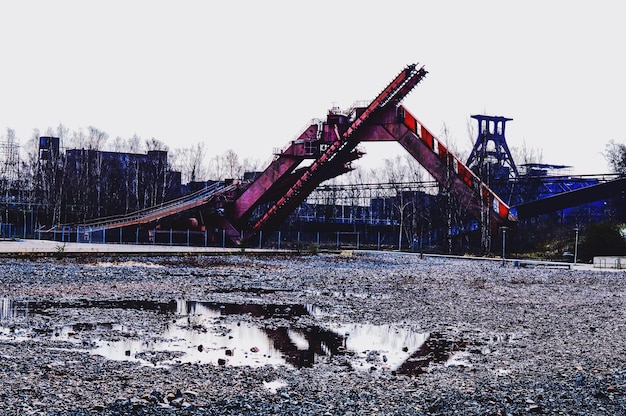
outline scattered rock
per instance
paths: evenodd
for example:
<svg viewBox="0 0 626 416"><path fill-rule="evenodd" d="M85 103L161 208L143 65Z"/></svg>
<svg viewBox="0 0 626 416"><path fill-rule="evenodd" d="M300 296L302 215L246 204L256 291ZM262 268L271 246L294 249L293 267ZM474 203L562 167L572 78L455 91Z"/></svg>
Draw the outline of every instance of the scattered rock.
<svg viewBox="0 0 626 416"><path fill-rule="evenodd" d="M320 254L313 256L206 256L192 262L177 258L152 258L129 262L57 261L5 259L1 264L0 372L3 379L0 406L6 414L102 415L139 414L169 415L238 414L312 415L335 414L503 414L626 414L626 401L621 392L626 380L622 354L626 330L626 281L621 273L537 268L503 268L494 262L418 256L406 253L354 253L350 256ZM450 367L432 350L410 351L422 373L408 375L398 370L397 356L373 345L368 353L350 351L349 341L359 335L352 329L335 357L324 355L324 347L317 349L309 366L297 369L289 365L253 365L260 348L242 348L251 365L225 365L234 352L230 346L216 365L176 360L188 351L158 351L149 344L161 334L154 329L186 324L201 336L215 328L198 326L176 310L176 299L190 299L226 304L267 305L276 316L230 316L224 306L215 326L225 338L238 339L224 329L224 323L259 323L258 327L277 332L290 325L305 328L327 328L341 323L392 324L431 333L441 333L444 357L464 346L469 368ZM109 360L89 352L99 340L128 342L119 354L133 359ZM125 302L129 298L159 304L164 309L107 307L107 301ZM29 304L28 314L7 306L10 299ZM308 305L316 312L294 317L298 305ZM206 340L195 344L200 352L211 352ZM589 334L612 334L601 339L582 336ZM280 387L264 380L280 380ZM298 344L297 354L307 349Z"/></svg>

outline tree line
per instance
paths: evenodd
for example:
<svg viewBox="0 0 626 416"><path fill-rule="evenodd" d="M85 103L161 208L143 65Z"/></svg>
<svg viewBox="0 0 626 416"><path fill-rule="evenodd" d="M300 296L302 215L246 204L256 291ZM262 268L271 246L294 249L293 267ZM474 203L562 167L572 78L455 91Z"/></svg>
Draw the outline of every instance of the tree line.
<svg viewBox="0 0 626 416"><path fill-rule="evenodd" d="M36 128L23 146L12 129L8 128L0 138L0 197L3 202L0 223L15 223L15 215L31 215L33 225L50 225L74 222L82 222L90 219L130 213L156 205L179 196L185 192L181 184L242 177L245 171L254 171L260 169L260 162L241 158L231 149L222 154L209 157L204 141L186 147L170 149L164 142L154 138L143 140L137 135L127 138L117 137L111 140L106 132L92 126L86 129L72 130L61 124L55 128L49 128L43 132Z"/></svg>
<svg viewBox="0 0 626 416"><path fill-rule="evenodd" d="M74 130L60 124L43 132L36 128L23 147L13 131L9 127L0 139L0 195L4 203L0 222L10 222L9 213L11 207L20 204L38 213L37 223L56 224L128 213L160 204L181 192L175 185L211 180L240 179L244 173L262 170L267 165L258 160L242 159L231 149L220 155L209 155L204 141L186 147L170 149L164 142L154 138L144 140L136 134L128 138L116 137L111 139L107 133L93 126L84 129ZM420 164L407 153L383 160L382 166L368 168L356 167L353 171L332 180L331 184L356 184L379 183L398 184L395 207L402 223L414 216L415 205L404 200L401 184L409 182L417 183L430 180L430 176ZM612 140L606 146L604 155L613 171L620 173L626 173L626 146ZM542 153L523 144L522 148L510 147L520 163L541 163ZM42 158L40 137L57 137L60 143L59 153ZM458 149L444 124L440 137L460 159L468 153ZM453 224L460 211L458 207L449 212L448 223ZM106 152L131 155L126 157L106 157ZM447 188L443 183L440 191L445 194ZM468 123L468 136L474 133ZM449 205L454 206L453 198L449 198ZM131 156L144 155L144 159Z"/></svg>

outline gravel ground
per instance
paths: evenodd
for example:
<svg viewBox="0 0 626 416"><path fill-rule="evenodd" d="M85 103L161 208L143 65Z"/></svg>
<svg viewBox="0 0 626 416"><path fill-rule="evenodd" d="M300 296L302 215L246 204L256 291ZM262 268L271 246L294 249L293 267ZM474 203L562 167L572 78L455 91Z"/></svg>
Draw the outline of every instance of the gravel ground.
<svg viewBox="0 0 626 416"><path fill-rule="evenodd" d="M358 252L352 253L291 256L226 255L222 256L32 259L2 259L0 294L0 408L3 414L97 415L135 414L180 415L523 415L527 414L608 415L626 414L625 302L626 288L623 272L506 266L490 261ZM255 327L271 337L281 358L263 353L236 330ZM231 339L235 347L212 348L208 335ZM127 345L116 359L112 352L98 353L105 346ZM349 346L357 331L370 330L357 347ZM198 312L200 306L220 310L209 317ZM194 334L193 339L170 339L181 333ZM163 341L170 342L165 350L156 347Z"/></svg>

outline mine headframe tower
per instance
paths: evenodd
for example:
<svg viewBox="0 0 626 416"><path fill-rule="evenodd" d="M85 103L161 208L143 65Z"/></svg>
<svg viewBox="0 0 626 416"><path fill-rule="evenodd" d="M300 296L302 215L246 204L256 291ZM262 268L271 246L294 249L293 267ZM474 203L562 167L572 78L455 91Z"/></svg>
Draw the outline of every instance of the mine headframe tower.
<svg viewBox="0 0 626 416"><path fill-rule="evenodd" d="M465 164L495 192L506 201L510 204L510 182L519 177L519 172L512 156L505 137L506 122L513 119L500 116L478 115L470 116L478 122L478 134L473 148Z"/></svg>

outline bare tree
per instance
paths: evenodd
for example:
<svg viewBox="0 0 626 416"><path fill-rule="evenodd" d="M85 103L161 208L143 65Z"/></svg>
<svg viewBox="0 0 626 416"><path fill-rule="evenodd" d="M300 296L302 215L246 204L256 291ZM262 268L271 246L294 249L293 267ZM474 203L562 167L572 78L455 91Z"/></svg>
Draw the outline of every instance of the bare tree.
<svg viewBox="0 0 626 416"><path fill-rule="evenodd" d="M182 180L184 183L207 180L208 170L204 163L206 156L205 144L201 142L189 147L176 149L172 153L172 158L171 163L175 168L181 172Z"/></svg>
<svg viewBox="0 0 626 416"><path fill-rule="evenodd" d="M69 148L80 149L86 148L87 142L87 137L83 131L80 129L77 131L75 130L71 132L71 136L70 134L65 141L65 145Z"/></svg>
<svg viewBox="0 0 626 416"><path fill-rule="evenodd" d="M384 160L384 170L383 170L386 181L391 184L399 184L405 181L407 176L407 170L402 157L399 155L392 159L388 158Z"/></svg>
<svg viewBox="0 0 626 416"><path fill-rule="evenodd" d="M466 120L466 128L467 136L471 144L472 148L474 148L476 143L475 138L477 137L476 130L476 124L472 121L471 117Z"/></svg>
<svg viewBox="0 0 626 416"><path fill-rule="evenodd" d="M264 168L264 165L262 165L260 160L258 159L244 158L243 162L242 163L242 170L245 172L256 172ZM269 165L269 163L266 164Z"/></svg>
<svg viewBox="0 0 626 416"><path fill-rule="evenodd" d="M135 133L132 137L128 138L127 143L127 151L130 153L140 153L142 149L141 148L141 138L136 134Z"/></svg>
<svg viewBox="0 0 626 416"><path fill-rule="evenodd" d="M229 176L229 178L234 179L239 179L242 175L242 166L239 161L239 157L231 148L224 153L223 158L226 172Z"/></svg>
<svg viewBox="0 0 626 416"><path fill-rule="evenodd" d="M96 212L87 212L87 217L95 216L98 217L102 216L103 198L103 192L102 187L103 185L102 158L99 152L102 150L108 138L108 134L92 126L88 126L87 147L87 161L90 165L88 169L88 176L86 179L89 184L90 204Z"/></svg>
<svg viewBox="0 0 626 416"><path fill-rule="evenodd" d="M148 151L167 151L169 150L167 145L161 141L153 137L153 138L150 139L145 141L145 145Z"/></svg>
<svg viewBox="0 0 626 416"><path fill-rule="evenodd" d="M404 194L403 184L406 180L408 171L405 165L402 157L398 155L393 159L388 158L384 160L384 174L386 177L386 182L394 188L395 192L395 201L393 202L393 206L398 212L399 225L398 234L398 250L402 251L402 244L404 229L405 210L410 203L404 200L405 192Z"/></svg>
<svg viewBox="0 0 626 416"><path fill-rule="evenodd" d="M69 135L70 136L70 129L61 123L57 126L56 130L52 133L48 135L50 136L54 136L59 138L60 140L60 146L64 146L64 141L68 140Z"/></svg>
<svg viewBox="0 0 626 416"><path fill-rule="evenodd" d="M204 161L206 157L206 152L205 145L202 141L189 149L189 160L188 168L189 174L188 181L201 181L206 180L207 170Z"/></svg>
<svg viewBox="0 0 626 416"><path fill-rule="evenodd" d="M622 175L626 174L626 145L622 143L619 143L611 139L606 145L603 154L604 157L607 161L612 172L617 173Z"/></svg>
<svg viewBox="0 0 626 416"><path fill-rule="evenodd" d="M114 152L123 152L125 149L126 144L124 139L120 136L116 136L112 143L111 144L111 150Z"/></svg>
<svg viewBox="0 0 626 416"><path fill-rule="evenodd" d="M222 180L224 177L224 165L222 157L219 155L215 155L209 160L208 169L208 175L209 179L216 180Z"/></svg>
<svg viewBox="0 0 626 416"><path fill-rule="evenodd" d="M452 186L455 179L455 173L452 169L452 164L446 161L446 175L445 180L441 187L442 194L446 197L446 207L447 249L449 254L452 254L453 242L452 236L453 229L453 225L458 222L458 219L461 215L460 211L461 207L454 198L451 191ZM450 152L449 157L452 157L452 154L458 155L458 151L448 129L446 124L444 122L441 132L441 138Z"/></svg>
<svg viewBox="0 0 626 416"><path fill-rule="evenodd" d="M511 147L511 154L516 163L520 165L525 165L537 163L543 163L543 152L539 149L529 147L524 139L521 148L515 147Z"/></svg>

